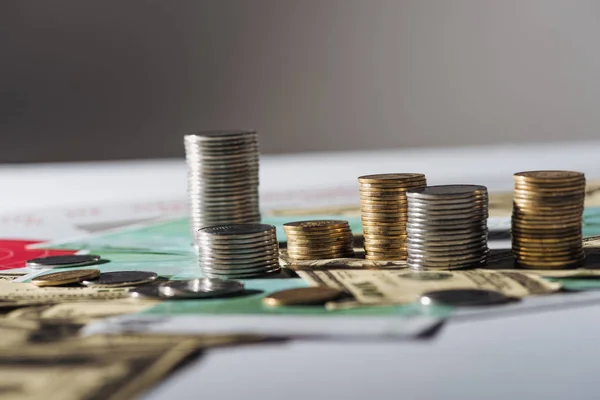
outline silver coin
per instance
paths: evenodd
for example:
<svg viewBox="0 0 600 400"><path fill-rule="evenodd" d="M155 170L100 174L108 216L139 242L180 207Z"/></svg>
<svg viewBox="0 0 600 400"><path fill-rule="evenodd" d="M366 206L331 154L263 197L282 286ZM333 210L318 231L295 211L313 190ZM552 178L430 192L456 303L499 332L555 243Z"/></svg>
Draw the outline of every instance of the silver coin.
<svg viewBox="0 0 600 400"><path fill-rule="evenodd" d="M424 223L420 222L418 223L410 222L406 224L406 231L408 232L414 229L416 229L427 232L446 231L454 231L473 230L486 229L487 227L486 222L476 220L471 222L461 221L444 221L444 223L440 223L432 220L432 223Z"/></svg>
<svg viewBox="0 0 600 400"><path fill-rule="evenodd" d="M444 202L440 203L433 203L416 202L411 200L407 206L407 210L413 210L423 212L429 212L446 211L455 210L458 212L464 212L482 210L488 210L489 204L487 200L470 201L466 204L462 203L456 204L448 204Z"/></svg>
<svg viewBox="0 0 600 400"><path fill-rule="evenodd" d="M242 292L244 289L244 283L233 280L229 280L205 278L200 278L189 280L179 280L169 281L159 286L159 290L162 295L167 298L192 298L196 299L203 298L210 298L221 297Z"/></svg>
<svg viewBox="0 0 600 400"><path fill-rule="evenodd" d="M407 263L409 259L412 262L417 262L423 265L436 266L442 266L455 264L466 264L475 262L479 262L487 257L487 253L469 256L428 257L414 256L409 254L407 258Z"/></svg>
<svg viewBox="0 0 600 400"><path fill-rule="evenodd" d="M487 241L480 241L475 243L459 244L449 244L445 246L425 246L421 244L416 245L410 242L406 244L407 250L409 252L416 253L416 254L425 252L426 253L446 253L467 252L474 251L485 248L487 249Z"/></svg>
<svg viewBox="0 0 600 400"><path fill-rule="evenodd" d="M274 260L278 260L279 256L278 254L271 254L273 255L259 256L254 258L240 259L233 259L211 258L201 255L199 259L200 264L204 266L222 266L225 268L240 268L245 267L250 268L256 266L262 265L265 263L271 262Z"/></svg>
<svg viewBox="0 0 600 400"><path fill-rule="evenodd" d="M201 254L201 258L209 260L244 260L260 258L265 257L275 257L279 255L278 249L273 248L262 251L250 253L237 253L227 252L227 253L216 251L203 251Z"/></svg>
<svg viewBox="0 0 600 400"><path fill-rule="evenodd" d="M202 236L198 236L198 244L201 248L209 250L213 249L218 250L218 249L233 248L240 249L245 248L249 249L256 248L257 250L260 248L266 248L275 245L277 242L276 237L272 236L268 237L261 237L245 239L218 240L214 239L213 241Z"/></svg>
<svg viewBox="0 0 600 400"><path fill-rule="evenodd" d="M479 185L442 185L426 186L425 188L413 189L407 192L407 196L411 196L423 198L455 197L466 197L475 194L487 193L487 187Z"/></svg>
<svg viewBox="0 0 600 400"><path fill-rule="evenodd" d="M487 220L488 216L487 212L483 212L465 213L457 215L456 213L437 214L431 213L418 213L409 211L407 215L411 222L417 222L421 221L425 222L436 221L459 220Z"/></svg>
<svg viewBox="0 0 600 400"><path fill-rule="evenodd" d="M260 277L277 273L281 271L280 266L277 266L265 271L249 273L239 274L230 273L226 272L223 273L219 272L209 272L205 273L205 276L213 278L217 278L240 279L246 279Z"/></svg>
<svg viewBox="0 0 600 400"><path fill-rule="evenodd" d="M101 257L97 255L90 254L86 255L67 255L51 256L31 259L26 262L26 266L33 269L49 269L53 268L76 267L92 265L100 261Z"/></svg>
<svg viewBox="0 0 600 400"><path fill-rule="evenodd" d="M230 140L240 138L257 137L257 132L253 130L243 130L235 129L227 130L218 130L204 131L188 134L184 136L184 140L201 141Z"/></svg>
<svg viewBox="0 0 600 400"><path fill-rule="evenodd" d="M266 234L271 232L275 232L275 228L273 225L261 224L234 224L230 225L225 225L210 227L206 227L199 230L199 234L203 235L226 236L232 236L240 238L243 237L254 237Z"/></svg>
<svg viewBox="0 0 600 400"><path fill-rule="evenodd" d="M443 251L418 250L414 249L407 249L408 257L415 260L418 259L435 261L454 260L469 260L477 258L481 258L483 254L487 254L489 251L486 246L480 246L476 248L462 250L452 249L447 249Z"/></svg>
<svg viewBox="0 0 600 400"><path fill-rule="evenodd" d="M262 273L267 272L279 266L275 263L269 263L271 264L266 264L260 267L246 268L216 268L203 266L202 270L204 274L208 273L213 274L239 274Z"/></svg>
<svg viewBox="0 0 600 400"><path fill-rule="evenodd" d="M97 279L89 280L85 280L81 282L84 285L98 287L120 287L140 285L151 282L157 279L157 274L153 272L139 271L118 271L112 272L101 273Z"/></svg>
<svg viewBox="0 0 600 400"><path fill-rule="evenodd" d="M444 242L452 243L457 242L470 242L476 240L486 240L488 236L488 231L477 231L473 233L463 234L457 234L441 235L433 233L426 232L425 234L419 234L411 233L408 237L412 242L416 243ZM435 246L435 243L431 244Z"/></svg>
<svg viewBox="0 0 600 400"><path fill-rule="evenodd" d="M247 269L260 268L279 262L277 257L256 261L251 263L232 263L234 262L219 263L212 261L200 260L201 267L203 270L206 268L224 270Z"/></svg>

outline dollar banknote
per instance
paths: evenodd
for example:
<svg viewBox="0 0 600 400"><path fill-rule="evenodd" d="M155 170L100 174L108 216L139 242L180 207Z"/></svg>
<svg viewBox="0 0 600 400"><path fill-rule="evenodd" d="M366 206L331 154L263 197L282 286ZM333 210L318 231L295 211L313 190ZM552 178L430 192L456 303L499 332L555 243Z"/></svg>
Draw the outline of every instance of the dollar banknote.
<svg viewBox="0 0 600 400"><path fill-rule="evenodd" d="M351 294L356 302L365 305L413 304L424 292L453 289L481 289L498 291L510 297L522 298L527 296L548 294L556 292L561 288L560 284L547 281L539 276L516 271L469 270L461 271L422 271L400 270L395 271L377 270L331 270L327 271L298 271L298 275L304 279L310 286L326 286L343 290Z"/></svg>

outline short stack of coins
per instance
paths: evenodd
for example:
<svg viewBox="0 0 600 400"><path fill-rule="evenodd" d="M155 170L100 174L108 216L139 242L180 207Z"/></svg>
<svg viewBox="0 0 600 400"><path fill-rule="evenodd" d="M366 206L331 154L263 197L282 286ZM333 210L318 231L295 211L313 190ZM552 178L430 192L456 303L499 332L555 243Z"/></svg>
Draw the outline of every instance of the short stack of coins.
<svg viewBox="0 0 600 400"><path fill-rule="evenodd" d="M407 200L405 191L426 186L426 179L424 174L416 173L397 173L395 174L383 174L362 176L358 178L360 186L361 210L361 216L364 238L365 258L369 260L405 260L407 255L406 246Z"/></svg>
<svg viewBox="0 0 600 400"><path fill-rule="evenodd" d="M197 234L198 238L200 267L206 277L213 278L246 279L273 273L280 271L278 246L275 226L263 224L230 224L200 228Z"/></svg>
<svg viewBox="0 0 600 400"><path fill-rule="evenodd" d="M348 222L341 220L315 220L313 221L303 221L287 223L283 225L287 238L287 253L289 257L298 260L312 260L354 257L353 242L353 235Z"/></svg>
<svg viewBox="0 0 600 400"><path fill-rule="evenodd" d="M257 134L253 131L212 131L186 135L184 140L188 170L188 191L192 233L195 239L195 234L201 227L221 224L244 223L256 223L260 221L258 186L259 186L259 155Z"/></svg>
<svg viewBox="0 0 600 400"><path fill-rule="evenodd" d="M516 262L520 267L535 269L557 269L579 265L585 258L582 242L582 217L584 208L585 188L585 177L583 173L571 171L531 171L514 174L514 185L512 224L512 249Z"/></svg>
<svg viewBox="0 0 600 400"><path fill-rule="evenodd" d="M442 185L428 187L407 192L408 205L407 242L407 264L410 268L421 269L452 269L481 267L486 263L489 250L487 244L488 193L486 186L472 185Z"/></svg>

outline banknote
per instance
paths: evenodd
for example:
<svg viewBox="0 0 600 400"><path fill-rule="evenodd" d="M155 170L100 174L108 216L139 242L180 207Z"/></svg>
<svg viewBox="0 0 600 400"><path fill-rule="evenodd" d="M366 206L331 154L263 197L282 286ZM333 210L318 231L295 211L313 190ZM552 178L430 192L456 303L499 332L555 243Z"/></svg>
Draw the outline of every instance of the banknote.
<svg viewBox="0 0 600 400"><path fill-rule="evenodd" d="M6 318L43 320L68 321L73 323L86 324L95 320L127 314L135 313L144 311L160 302L153 300L129 299L103 300L97 300L73 302L44 304L18 308L6 314Z"/></svg>
<svg viewBox="0 0 600 400"><path fill-rule="evenodd" d="M129 288L104 288L82 287L38 287L30 283L16 283L10 281L0 280L0 301L10 301L53 302L57 303L62 302L80 300L103 299L116 299L128 297Z"/></svg>
<svg viewBox="0 0 600 400"><path fill-rule="evenodd" d="M560 284L547 281L538 276L514 271L494 271L476 270L454 271L426 271L422 272L406 270L394 271L378 270L332 270L328 271L297 271L298 275L306 281L310 286L326 286L341 289L350 293L358 303L365 305L408 304L414 303L422 293L436 290L457 289L480 289L500 291L508 296L520 298L528 296L554 293L561 289Z"/></svg>
<svg viewBox="0 0 600 400"><path fill-rule="evenodd" d="M18 346L1 347L0 356L0 395L3 400L31 400L43 398L64 400L127 399L134 398L168 375L176 367L208 347L257 341L257 338L237 336L205 336L189 337L152 335L148 336L134 335L113 335L107 336L72 337L56 341L36 342L31 340ZM0 320L0 332L4 331L4 323Z"/></svg>

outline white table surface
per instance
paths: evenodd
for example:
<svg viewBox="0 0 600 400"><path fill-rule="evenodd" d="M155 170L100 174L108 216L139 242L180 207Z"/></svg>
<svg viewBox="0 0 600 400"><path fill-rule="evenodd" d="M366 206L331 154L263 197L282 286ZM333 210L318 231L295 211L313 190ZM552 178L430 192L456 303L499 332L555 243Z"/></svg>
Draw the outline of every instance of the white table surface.
<svg viewBox="0 0 600 400"><path fill-rule="evenodd" d="M416 342L328 341L293 341L288 343L215 350L184 369L146 395L147 399L425 399L589 399L599 398L596 387L600 355L595 339L600 337L600 304L585 307L514 316L482 321L450 321L433 340ZM261 188L267 192L304 191L308 188L322 191L334 186L353 187L358 175L387 172L425 172L431 184L446 183L484 183L492 190L511 189L513 171L536 169L574 169L584 171L589 179L600 178L600 142L588 142L522 146L510 145L453 149L418 149L375 152L268 156L263 158L261 173ZM45 208L181 197L185 196L185 163L181 160L0 166L0 177L4 189L0 201L0 213L5 214Z"/></svg>

